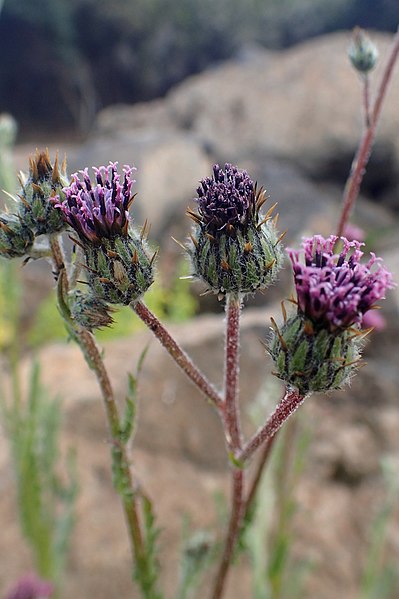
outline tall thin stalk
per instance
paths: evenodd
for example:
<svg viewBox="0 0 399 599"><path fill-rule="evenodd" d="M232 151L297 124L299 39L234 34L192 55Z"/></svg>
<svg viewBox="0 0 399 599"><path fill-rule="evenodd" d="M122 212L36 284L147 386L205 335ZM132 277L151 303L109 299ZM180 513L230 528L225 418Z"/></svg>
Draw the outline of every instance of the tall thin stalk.
<svg viewBox="0 0 399 599"><path fill-rule="evenodd" d="M242 444L239 403L239 352L241 300L237 295L228 294L226 298L226 332L224 378L225 383L224 392L225 397L223 413L224 425L228 448L232 457L232 508L222 556L217 573L211 597L215 599L220 599L223 595L228 573L234 554L244 513L245 504L244 499L244 486L245 482L244 471L234 460L237 453L241 450Z"/></svg>
<svg viewBox="0 0 399 599"><path fill-rule="evenodd" d="M100 352L93 336L89 331L77 326L71 319L67 305L67 294L69 287L69 283L63 251L57 236L51 236L50 243L55 271L58 281L58 297L60 309L73 336L80 347L88 365L95 374L103 398L109 431L111 437L112 455L115 468L119 473L119 477L123 482L123 488L120 492L132 550L132 555L136 568L136 578L140 585L143 592L143 596L149 599L156 599L160 596L153 589L154 583L148 558L138 511L137 494L130 467L126 445L121 442L121 421L112 386Z"/></svg>
<svg viewBox="0 0 399 599"><path fill-rule="evenodd" d="M350 215L359 193L360 187L371 152L372 145L374 140L377 126L388 87L399 52L399 30L395 35L392 49L386 65L373 107L370 114L368 124L360 141L359 146L352 163L351 167L351 171L344 190L342 202L343 206L337 230L337 235L342 236L345 226L349 219Z"/></svg>

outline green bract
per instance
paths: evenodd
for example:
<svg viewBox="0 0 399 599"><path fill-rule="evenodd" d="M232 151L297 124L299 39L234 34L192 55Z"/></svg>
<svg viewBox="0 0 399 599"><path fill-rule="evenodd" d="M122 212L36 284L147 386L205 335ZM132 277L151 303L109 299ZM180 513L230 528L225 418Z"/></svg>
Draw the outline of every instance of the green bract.
<svg viewBox="0 0 399 599"><path fill-rule="evenodd" d="M226 162L224 169L215 163L212 176L201 180L198 188L196 200L198 211L188 210L187 214L194 222L194 229L187 249L193 266L193 275L203 280L211 290L219 294L233 293L244 294L264 289L274 282L283 261L282 249L279 243L283 236L278 236L276 228L276 220L271 217L274 206L264 216L261 210L267 198L263 188L259 190L246 171Z"/></svg>
<svg viewBox="0 0 399 599"><path fill-rule="evenodd" d="M119 236L109 239L103 237L101 245L85 244L84 248L89 284L93 295L106 302L113 304L122 304L127 305L141 297L153 282L153 270L152 266L153 258L149 257L144 242L131 227L126 237Z"/></svg>
<svg viewBox="0 0 399 599"><path fill-rule="evenodd" d="M25 255L34 242L34 235L30 229L24 224L18 216L4 213L0 215L0 255L7 258L21 257Z"/></svg>
<svg viewBox="0 0 399 599"><path fill-rule="evenodd" d="M216 237L209 236L199 225L195 230L192 237L193 244L188 248L195 274L199 277L214 291L218 293L250 293L267 287L275 281L283 260L282 253L274 226L265 223L259 228L250 224L245 231L235 230L233 234L222 233Z"/></svg>
<svg viewBox="0 0 399 599"><path fill-rule="evenodd" d="M296 388L302 396L314 392L322 392L343 387L347 383L358 367L363 336L358 334L352 329L338 330L332 333L325 329L314 330L310 322L302 315L298 314L285 321L279 329L273 321L274 330L268 345L268 350L274 361L276 368L276 375L287 384Z"/></svg>

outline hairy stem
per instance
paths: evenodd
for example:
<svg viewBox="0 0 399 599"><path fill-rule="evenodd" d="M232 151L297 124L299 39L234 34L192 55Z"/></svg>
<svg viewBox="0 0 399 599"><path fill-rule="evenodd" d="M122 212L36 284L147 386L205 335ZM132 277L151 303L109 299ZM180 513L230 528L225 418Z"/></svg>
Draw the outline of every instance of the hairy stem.
<svg viewBox="0 0 399 599"><path fill-rule="evenodd" d="M234 553L235 546L237 541L244 512L244 471L234 467L233 474L232 497L232 510L230 518L226 540L222 557L216 577L214 588L211 597L214 599L220 599L225 589L225 585L228 571L230 567Z"/></svg>
<svg viewBox="0 0 399 599"><path fill-rule="evenodd" d="M239 355L241 298L233 294L228 294L226 298L226 329L225 352L224 381L224 404L222 413L227 445L233 459L241 449L242 445L239 404ZM224 591L228 573L234 554L244 513L244 470L232 464L232 509L222 557L216 576L212 599L220 599Z"/></svg>
<svg viewBox="0 0 399 599"><path fill-rule="evenodd" d="M337 230L338 237L342 235L346 224L349 219L354 204L358 196L360 187L371 152L371 148L375 137L376 129L380 115L382 106L399 52L399 30L395 36L392 50L386 66L370 116L368 129L366 128L351 166L351 171L344 190L343 197L343 208Z"/></svg>
<svg viewBox="0 0 399 599"><path fill-rule="evenodd" d="M129 460L125 445L121 443L120 434L121 430L119 413L112 386L99 350L91 333L82 329L77 334L77 341L81 348L89 366L94 372L101 390L104 402L110 435L113 448L113 459L117 461L116 465L119 470L124 481L125 488L129 491L122 494L122 500L133 553L139 574L139 580L148 580L148 567L145 547L138 513L135 489L129 464Z"/></svg>
<svg viewBox="0 0 399 599"><path fill-rule="evenodd" d="M258 448L269 439L274 436L284 423L297 409L304 401L305 397L298 394L298 392L294 390L287 390L283 398L265 424L261 427L257 431L244 447L237 457L240 462L244 462L250 458Z"/></svg>
<svg viewBox="0 0 399 599"><path fill-rule="evenodd" d="M58 304L71 334L80 347L89 367L95 374L103 397L112 446L112 455L114 464L124 482L124 490L120 492L129 533L133 559L136 565L137 578L146 597L154 596L146 593L151 590L151 575L147 557L147 554L140 523L135 489L129 464L126 446L121 441L121 423L116 401L110 380L99 350L93 336L89 331L77 326L71 318L68 307L67 298L69 283L62 247L57 236L50 236L50 244L55 271L58 282Z"/></svg>
<svg viewBox="0 0 399 599"><path fill-rule="evenodd" d="M197 387L203 394L206 398L210 400L215 407L220 408L224 402L214 387L207 379L170 334L158 319L147 307L142 301L138 301L131 304L131 307L152 332L180 368Z"/></svg>
<svg viewBox="0 0 399 599"><path fill-rule="evenodd" d="M226 329L225 352L224 391L225 395L224 410L224 416L228 447L234 452L241 449L242 441L240 426L239 401L238 395L239 389L239 352L240 330L240 322L241 300L236 296L232 294L228 294L226 298Z"/></svg>
<svg viewBox="0 0 399 599"><path fill-rule="evenodd" d="M266 466L269 460L274 442L276 438L276 434L267 439L263 446L260 458L256 467L256 470L251 483L245 502L245 506L244 519L249 518L253 511L256 499L257 492Z"/></svg>

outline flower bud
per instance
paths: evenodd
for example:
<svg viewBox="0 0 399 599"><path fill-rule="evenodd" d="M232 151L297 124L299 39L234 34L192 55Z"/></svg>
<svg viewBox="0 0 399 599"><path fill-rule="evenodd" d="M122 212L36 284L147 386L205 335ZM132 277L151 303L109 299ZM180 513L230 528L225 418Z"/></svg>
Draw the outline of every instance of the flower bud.
<svg viewBox="0 0 399 599"><path fill-rule="evenodd" d="M21 257L25 255L34 242L34 235L30 229L22 222L20 217L14 215L2 213L0 216L0 255L9 258Z"/></svg>
<svg viewBox="0 0 399 599"><path fill-rule="evenodd" d="M131 176L134 168L124 166L124 180L120 180L116 163L110 163L108 167L94 168L95 176L95 183L91 182L87 169L73 175L71 185L64 188L65 200L61 202L54 198L54 204L64 219L76 232L79 239L75 240L84 250L89 283L93 294L100 299L108 303L126 305L137 300L149 287L153 281L153 262L155 254L150 258L144 238L144 232L139 235L133 227L129 226L130 218L128 210L134 198L130 191L134 182Z"/></svg>
<svg viewBox="0 0 399 599"><path fill-rule="evenodd" d="M354 68L359 72L366 75L369 72L375 67L378 57L378 51L376 45L371 40L365 31L357 27L356 27L353 32L352 42L348 51L349 58Z"/></svg>
<svg viewBox="0 0 399 599"><path fill-rule="evenodd" d="M271 213L273 208L265 215L261 215L261 209L266 200L264 190L256 191L256 186L245 171L241 171L227 163L224 170L217 165L213 166L213 176L202 180L197 192L198 213L189 209L187 214L195 222L188 250L192 263L193 274L204 281L211 290L219 294L232 293L246 294L260 289L264 289L274 282L283 260L279 237Z"/></svg>
<svg viewBox="0 0 399 599"><path fill-rule="evenodd" d="M72 318L81 326L91 331L95 329L98 329L109 326L113 324L113 319L111 315L113 309L97 297L90 293L86 294L83 293L79 290L75 289L69 293L69 305Z"/></svg>
<svg viewBox="0 0 399 599"><path fill-rule="evenodd" d="M66 177L66 164L64 160L60 170L57 155L52 166L48 151L41 152L37 151L35 156L30 158L29 165L29 173L27 177L21 174L20 181L22 188L19 194L19 199L21 200L20 211L20 217L28 227L34 231L36 235L57 233L64 229L66 225L59 211L54 206L51 200L56 196L62 193L62 188L69 183Z"/></svg>

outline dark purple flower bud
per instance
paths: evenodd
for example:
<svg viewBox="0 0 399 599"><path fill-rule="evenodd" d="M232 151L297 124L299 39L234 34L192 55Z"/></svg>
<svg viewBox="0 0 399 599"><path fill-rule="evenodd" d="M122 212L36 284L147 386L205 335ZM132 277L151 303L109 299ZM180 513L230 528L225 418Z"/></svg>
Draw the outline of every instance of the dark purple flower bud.
<svg viewBox="0 0 399 599"><path fill-rule="evenodd" d="M368 263L360 263L363 253L360 249L363 244L357 241L349 241L343 237L339 239L344 246L339 254L333 251L338 239L333 235L326 239L319 235L305 239L302 245L305 257L305 265L300 260L301 251L288 250L293 267L299 312L306 316L314 325L327 328L331 330L347 328L355 324L360 325L364 314L380 300L384 298L387 289L394 287L391 274L381 264L381 260L372 253Z"/></svg>
<svg viewBox="0 0 399 599"><path fill-rule="evenodd" d="M117 163L111 163L106 167L102 166L98 168L94 167L95 181L91 182L87 168L72 175L72 183L64 188L65 200L54 204L62 211L64 220L75 230L83 243L94 244L101 244L103 239L113 239L117 237L127 237L130 217L129 208L134 198L132 194L132 186L135 181L132 176L135 167L124 166L123 170L124 174L122 182L117 170Z"/></svg>
<svg viewBox="0 0 399 599"><path fill-rule="evenodd" d="M28 574L19 579L19 580L14 587L10 590L6 596L6 599L43 599L51 597L54 591L53 585L49 582L41 579L34 574Z"/></svg>
<svg viewBox="0 0 399 599"><path fill-rule="evenodd" d="M222 296L227 293L250 293L266 288L276 280L277 274L282 265L283 257L280 241L284 235L278 236L275 219L271 218L274 206L265 214L260 213L267 198L263 189L258 189L247 173L230 164L226 164L224 170L217 165L213 165L213 176L202 179L197 190L198 196L195 200L198 207L198 213L190 209L186 212L195 224L188 249L193 268L193 275L199 277L207 284L208 288Z"/></svg>
<svg viewBox="0 0 399 599"><path fill-rule="evenodd" d="M255 185L245 170L241 171L235 166L226 163L224 170L216 164L213 168L213 176L201 180L197 192L198 196L195 200L198 205L198 211L202 221L210 232L214 233L225 229L229 226L234 227L245 227L254 216L256 211L256 200Z"/></svg>

